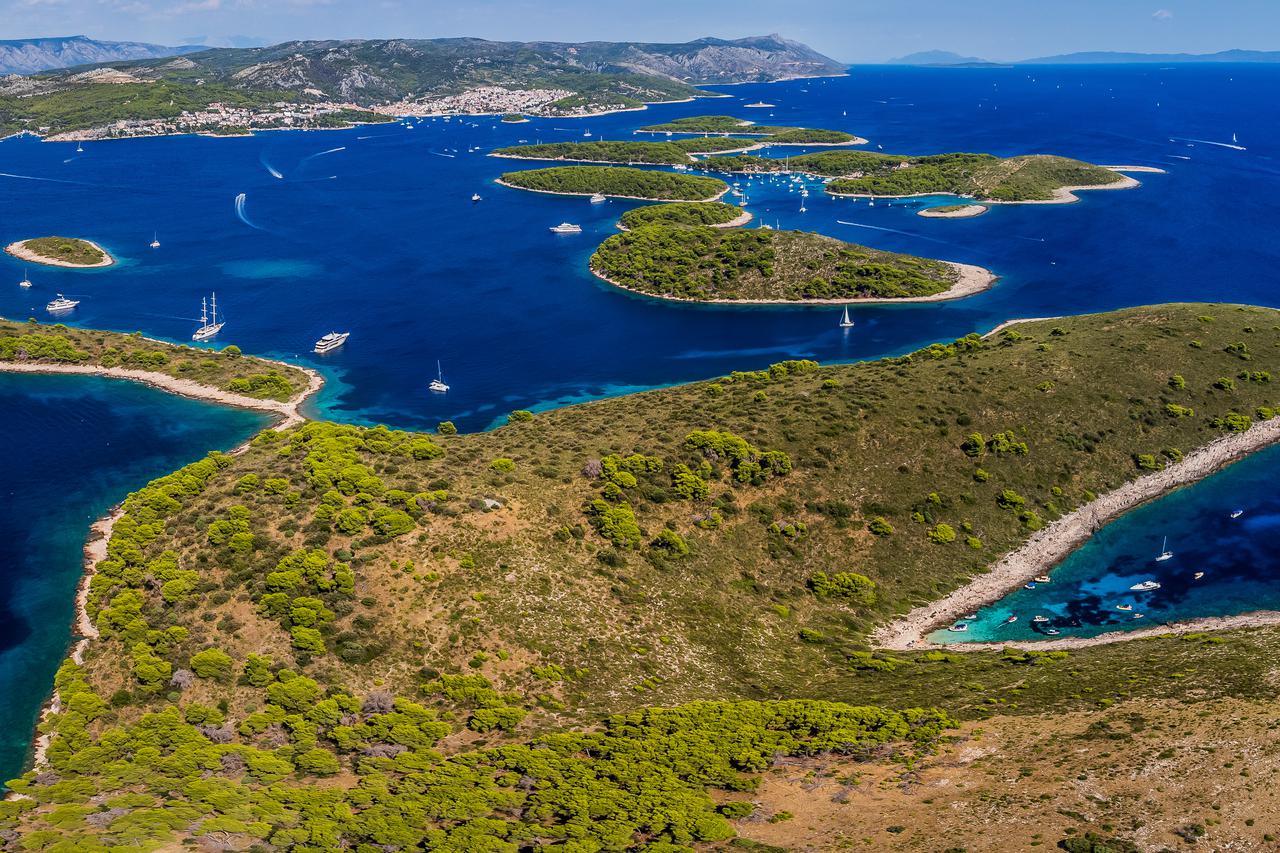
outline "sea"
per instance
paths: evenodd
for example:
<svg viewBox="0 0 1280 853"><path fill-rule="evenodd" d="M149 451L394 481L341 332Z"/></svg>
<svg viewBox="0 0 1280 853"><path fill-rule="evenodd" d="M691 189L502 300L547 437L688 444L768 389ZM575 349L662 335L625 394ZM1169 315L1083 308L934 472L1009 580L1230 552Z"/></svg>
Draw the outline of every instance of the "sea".
<svg viewBox="0 0 1280 853"><path fill-rule="evenodd" d="M344 422L421 429L452 419L462 430L490 429L514 409L539 410L750 369L789 357L844 362L898 354L993 327L1006 319L1099 311L1156 302L1204 299L1280 306L1280 243L1273 234L1280 180L1280 112L1266 108L1280 81L1280 68L1264 65L1198 64L939 69L854 66L848 76L708 88L722 97L587 118L504 123L493 117L414 120L338 131L280 131L239 138L173 137L84 143L42 143L28 136L0 141L0 244L47 233L93 238L120 261L105 270L26 269L35 287L19 289L24 264L0 255L0 316L47 318L42 306L60 292L81 302L65 323L187 341L198 324L201 299L216 293L226 327L215 343L314 366L329 380L307 413ZM922 206L948 203L945 197L876 202L826 197L815 187L806 200L783 180L743 182L756 223L809 230L880 248L987 266L1001 277L989 292L947 303L853 307L854 329L838 329L839 308L672 304L619 291L590 276L587 259L633 202L532 194L493 183L502 172L548 164L488 157L494 147L537 142L632 138L640 125L705 113L845 130L869 139L867 150L919 154L953 151L1062 154L1102 164L1155 166L1167 174L1139 174L1137 190L1086 192L1077 204L997 206L976 219L942 220L916 216ZM129 399L160 412L214 412L194 431L173 437L171 457L133 436L74 468L61 465L67 447L97 447L98 423L71 419L56 433L17 413L7 419L15 481L48 485L37 536L29 503L0 505L0 525L24 530L23 547L6 548L0 582L21 593L0 607L46 607L0 651L0 671L32 668L22 690L0 690L0 709L30 719L65 643L86 521L131 489L210 448L234 445L256 420L150 391L83 382L84 398L101 419ZM1085 547L1060 570L1117 584L1150 554L1154 532L1167 530L1179 556L1223 551L1216 537L1249 533L1266 517L1265 497L1242 479L1232 502L1254 507L1234 525L1156 523L1211 487L1193 487L1161 500L1107 529L1097 542L1115 540L1114 552ZM1173 599L1174 583L1143 604L1145 621L1230 610L1227 592L1248 576L1253 606L1280 606L1279 560L1258 549L1232 575ZM1114 629L1109 586L1094 607L1079 606L1060 626L1064 635ZM58 378L10 379L11 411L42 410ZM314 340L333 330L351 332L347 346L325 357L309 353ZM1280 457L1262 454L1209 480L1227 484ZM110 482L89 495L82 465ZM439 371L451 388L446 395L426 390ZM552 234L561 221L581 224L581 235ZM787 147L758 153L781 156L805 150Z"/></svg>

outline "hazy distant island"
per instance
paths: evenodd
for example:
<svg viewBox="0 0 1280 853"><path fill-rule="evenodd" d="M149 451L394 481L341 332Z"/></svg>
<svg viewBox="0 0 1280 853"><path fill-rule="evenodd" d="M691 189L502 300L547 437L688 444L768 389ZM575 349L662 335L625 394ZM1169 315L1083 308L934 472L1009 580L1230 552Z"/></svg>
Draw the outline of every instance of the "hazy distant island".
<svg viewBox="0 0 1280 853"><path fill-rule="evenodd" d="M323 122L374 120L370 116L465 114L577 116L640 108L647 104L720 96L696 87L700 84L755 82L846 73L845 66L796 42L772 35L732 40L706 38L680 44L613 43L495 42L471 38L295 41L264 48L216 48L164 57L117 61L0 80L0 137L28 130L53 139L123 137L241 129L326 126Z"/></svg>
<svg viewBox="0 0 1280 853"><path fill-rule="evenodd" d="M717 178L621 167L591 166L564 166L504 173L497 181L500 185L539 192L570 195L591 195L598 194L615 197L659 201L715 201L728 190L727 184Z"/></svg>
<svg viewBox="0 0 1280 853"><path fill-rule="evenodd" d="M662 298L687 301L755 303L889 301L920 301L959 298L988 288L996 276L982 268L873 249L813 233L765 229L731 230L702 226L633 223L630 231L608 238L591 257L590 268L597 276L618 287Z"/></svg>
<svg viewBox="0 0 1280 853"><path fill-rule="evenodd" d="M75 268L94 268L110 266L115 262L110 254L99 245L89 240L56 236L50 236L17 241L5 247L7 253L25 261L52 266Z"/></svg>

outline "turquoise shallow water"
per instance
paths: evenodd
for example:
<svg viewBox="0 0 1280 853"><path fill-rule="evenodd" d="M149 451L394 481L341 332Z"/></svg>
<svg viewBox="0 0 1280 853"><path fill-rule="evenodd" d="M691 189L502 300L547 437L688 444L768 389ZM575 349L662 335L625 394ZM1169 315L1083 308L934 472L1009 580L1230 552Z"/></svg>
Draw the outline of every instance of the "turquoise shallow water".
<svg viewBox="0 0 1280 853"><path fill-rule="evenodd" d="M130 382L78 376L32 376L0 373L0 409L4 414L4 440L0 444L0 638L0 781L20 772L38 709L50 690L54 672L66 652L74 615L74 594L81 575L83 546L91 523L132 490L203 455L211 449L231 449L270 422L265 416L180 398Z"/></svg>
<svg viewBox="0 0 1280 853"><path fill-rule="evenodd" d="M964 642L1043 639L1047 628L1056 628L1062 636L1088 636L1201 617L1237 614L1260 609L1280 609L1280 556L1272 545L1280 534L1280 495L1275 488L1275 474L1280 465L1280 447L1273 447L1238 462L1215 475L1146 504L1103 527L1050 574L1051 583L1019 589L978 613L965 634L942 630L931 635L935 641ZM1162 584L1158 591L1134 592L1129 586L1149 580ZM1156 562L1166 536L1173 558ZM1049 622L1033 623L1036 615L1046 616ZM1234 520L1229 515L1238 508L1244 513ZM1015 623L1005 623L1010 614L1019 617Z"/></svg>

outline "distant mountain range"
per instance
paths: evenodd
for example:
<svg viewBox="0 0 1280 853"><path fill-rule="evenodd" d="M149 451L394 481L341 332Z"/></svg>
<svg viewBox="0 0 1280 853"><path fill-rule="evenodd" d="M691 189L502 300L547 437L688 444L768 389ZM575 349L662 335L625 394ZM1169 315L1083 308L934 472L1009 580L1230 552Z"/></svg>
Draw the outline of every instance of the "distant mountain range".
<svg viewBox="0 0 1280 853"><path fill-rule="evenodd" d="M127 60L167 57L203 50L203 46L193 45L175 47L136 42L101 41L80 35L76 36L7 40L0 40L0 74L29 74L81 65Z"/></svg>
<svg viewBox="0 0 1280 853"><path fill-rule="evenodd" d="M1015 65L1084 64L1262 63L1280 62L1280 51L1261 51L1236 49L1204 54L1178 53L1150 53L1099 51L1080 52L1019 60L1011 62L997 62L976 57L963 56L954 52L939 50L924 51L889 60L884 64L944 67L961 67Z"/></svg>

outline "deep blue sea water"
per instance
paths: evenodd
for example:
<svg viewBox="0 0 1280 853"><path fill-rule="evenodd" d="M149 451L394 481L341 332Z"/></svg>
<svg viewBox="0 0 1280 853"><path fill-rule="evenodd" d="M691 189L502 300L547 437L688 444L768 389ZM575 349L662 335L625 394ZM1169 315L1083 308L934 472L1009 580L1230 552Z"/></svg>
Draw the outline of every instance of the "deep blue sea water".
<svg viewBox="0 0 1280 853"><path fill-rule="evenodd" d="M1271 108L1280 69L1265 64L974 69L855 68L849 77L721 88L728 97L580 120L555 119L508 126L494 119L438 120L328 132L278 132L231 140L188 137L89 143L84 150L22 138L0 142L0 243L53 233L97 239L121 261L98 272L30 268L34 289L21 291L22 264L0 255L0 316L45 316L41 307L59 291L83 300L67 323L188 340L203 296L216 290L228 324L218 343L319 366L330 378L312 413L344 421L422 429L451 418L464 429L487 428L512 409L547 407L759 367L788 356L837 361L883 356L990 328L1008 318L1089 312L1160 301L1223 300L1280 306L1274 199L1280 195L1280 112ZM492 147L526 142L627 137L642 124L706 112L848 130L889 152L985 151L1005 155L1047 151L1106 164L1155 165L1169 170L1131 191L1085 193L1080 204L1003 206L972 220L925 220L914 213L936 199L869 204L813 194L803 215L796 194L760 181L749 190L752 212L770 224L812 230L868 245L988 266L1003 277L985 294L946 304L855 307L856 329L842 334L832 308L677 305L619 292L589 276L586 258L632 201L603 204L505 189L491 182L503 171L540 165L484 156ZM23 532L1 543L0 583L18 587L0 605L33 614L12 641L34 674L0 713L30 718L64 647L85 527L112 499L214 446L228 446L251 428L252 416L193 417L195 404L117 385L92 386L93 419L44 428L63 406L42 404L59 379L25 378L12 388L14 410L37 412L7 420L13 481L44 497L39 524L12 499L0 507L0 526ZM1225 482L1239 504L1263 507L1266 476L1250 482L1246 473L1280 458L1264 455L1146 508L1148 524L1120 521L1091 547L1073 557L1082 578L1147 558L1155 532L1168 529L1183 560L1252 534L1268 511L1252 511L1239 526L1189 522L1223 510L1205 491ZM1259 547L1227 574L1183 597L1172 580L1146 608L1148 617L1228 611L1241 601L1280 607L1279 563ZM124 422L193 430L171 435L170 456L120 427L110 453L97 443ZM353 333L346 348L323 359L307 352L319 336L335 328ZM1079 633L1103 629L1101 606L1080 611ZM452 389L446 396L425 391L439 359ZM565 220L582 224L581 236L552 236L547 228ZM65 466L60 455L67 446L100 449ZM1185 500L1193 504L1184 524L1169 522ZM86 471L103 478L101 488L85 489ZM742 109L761 98L778 106L771 110ZM135 416L145 397L156 418ZM1225 148L1234 133L1247 151Z"/></svg>
<svg viewBox="0 0 1280 853"><path fill-rule="evenodd" d="M78 376L29 376L0 373L0 409L4 414L4 440L0 442L0 782L19 773L39 707L51 689L53 675L67 650L74 614L74 598L82 567L82 549L91 523L132 490L215 449L230 449L270 422L263 415L191 401L130 382Z"/></svg>

